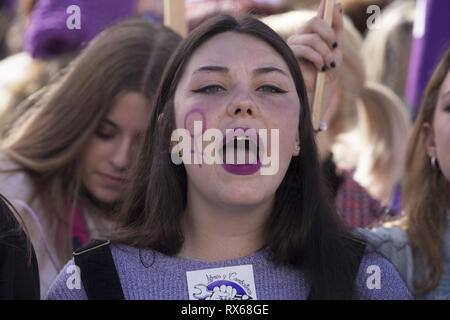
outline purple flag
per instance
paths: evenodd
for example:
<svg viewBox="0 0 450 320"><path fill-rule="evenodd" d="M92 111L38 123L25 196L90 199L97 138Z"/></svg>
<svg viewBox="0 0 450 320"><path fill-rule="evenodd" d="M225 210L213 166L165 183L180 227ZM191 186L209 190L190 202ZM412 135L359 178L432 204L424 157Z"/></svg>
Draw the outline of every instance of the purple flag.
<svg viewBox="0 0 450 320"><path fill-rule="evenodd" d="M411 49L408 74L405 94L407 101L411 104L412 112L416 115L420 107L423 93L430 78L442 55L450 45L450 1L446 0L417 0L416 17L414 27L413 43Z"/></svg>

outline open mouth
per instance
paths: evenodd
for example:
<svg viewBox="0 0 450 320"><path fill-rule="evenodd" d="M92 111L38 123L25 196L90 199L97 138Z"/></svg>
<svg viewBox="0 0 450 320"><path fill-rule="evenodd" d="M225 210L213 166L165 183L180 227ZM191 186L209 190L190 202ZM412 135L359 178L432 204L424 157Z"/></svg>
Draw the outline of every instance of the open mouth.
<svg viewBox="0 0 450 320"><path fill-rule="evenodd" d="M230 173L240 175L250 175L258 172L261 167L259 144L259 137L256 133L248 135L242 131L241 133L235 131L234 133L228 134L224 139L224 143L221 152L224 170Z"/></svg>
<svg viewBox="0 0 450 320"><path fill-rule="evenodd" d="M231 164L256 164L259 160L259 149L258 144L254 140L249 137L245 136L241 136L239 137L235 137L231 139L225 144L223 146L222 152L224 163Z"/></svg>

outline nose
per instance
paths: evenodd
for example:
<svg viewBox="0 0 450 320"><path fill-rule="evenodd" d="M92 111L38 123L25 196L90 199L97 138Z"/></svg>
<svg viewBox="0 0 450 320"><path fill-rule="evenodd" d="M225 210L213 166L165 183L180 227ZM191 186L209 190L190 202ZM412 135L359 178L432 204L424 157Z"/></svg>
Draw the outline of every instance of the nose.
<svg viewBox="0 0 450 320"><path fill-rule="evenodd" d="M111 156L110 161L114 168L118 170L118 171L122 171L126 170L129 164L130 159L131 141L129 141L129 139L125 138L121 139L117 146L114 150Z"/></svg>
<svg viewBox="0 0 450 320"><path fill-rule="evenodd" d="M246 92L242 91L236 95L236 96L231 102L228 107L228 114L232 117L238 117L238 116L254 118L258 112L258 108L253 100L250 95Z"/></svg>

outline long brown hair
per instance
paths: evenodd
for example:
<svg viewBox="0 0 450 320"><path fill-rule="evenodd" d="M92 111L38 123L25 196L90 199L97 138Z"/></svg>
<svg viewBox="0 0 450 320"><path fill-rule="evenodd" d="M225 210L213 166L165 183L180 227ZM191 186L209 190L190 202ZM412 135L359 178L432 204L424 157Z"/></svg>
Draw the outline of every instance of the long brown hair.
<svg viewBox="0 0 450 320"><path fill-rule="evenodd" d="M160 26L138 19L133 19L119 24L105 31L92 41L89 45L70 66L66 74L56 83L43 92L37 102L30 107L23 121L19 121L11 130L10 134L3 142L3 150L9 157L22 166L24 171L33 178L36 188L36 194L45 191L45 199L44 204L52 222L57 224L56 230L64 237L66 247L60 250L68 256L71 246L69 241L71 237L72 217L67 217L65 208L67 200L71 199L74 207L79 201L81 188L80 159L86 144L102 120L107 114L120 94L131 91L142 93L149 101L153 98L165 64L182 38L166 27Z"/></svg>
<svg viewBox="0 0 450 320"><path fill-rule="evenodd" d="M442 240L443 231L446 224L446 212L448 204L448 196L450 189L450 184L439 170L432 166L427 152L423 127L424 123L428 123L432 126L440 89L450 69L450 48L436 69L425 91L421 107L414 126L407 149L405 172L403 183L403 206L407 214L404 226L411 240L414 249L420 258L418 262L420 273L414 283L417 295L427 293L437 286L442 274L442 249L443 245Z"/></svg>
<svg viewBox="0 0 450 320"><path fill-rule="evenodd" d="M216 35L226 32L232 32L249 35L263 41L272 47L286 62L293 77L301 107L299 126L299 135L302 142L302 151L299 156L292 159L287 172L275 195L275 203L264 230L265 244L273 254L274 263L303 267L313 286L312 294L316 297L326 299L346 299L354 297L354 279L351 275L353 270L359 266L357 255L347 241L355 237L342 225L327 196L320 168L305 85L296 58L283 39L265 24L251 17L244 17L238 20L227 15L221 15L210 19L191 32L174 54L165 71L152 112L150 121L139 156L132 174L132 183L120 215L122 228L118 232L115 241L139 248L150 248L168 255L176 255L181 248L184 240L181 221L187 202L187 179L185 166L172 163L170 153L170 136L175 128L174 105L174 95L185 68L197 48Z"/></svg>

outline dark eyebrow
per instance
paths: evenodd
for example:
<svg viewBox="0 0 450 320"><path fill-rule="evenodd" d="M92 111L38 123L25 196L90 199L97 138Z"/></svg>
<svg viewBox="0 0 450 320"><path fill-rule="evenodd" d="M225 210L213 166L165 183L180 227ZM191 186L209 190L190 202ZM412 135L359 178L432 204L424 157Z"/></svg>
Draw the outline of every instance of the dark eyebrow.
<svg viewBox="0 0 450 320"><path fill-rule="evenodd" d="M200 72L212 72L225 73L229 73L229 69L226 67L220 66L216 66L210 65L212 66L204 66L196 70L193 74ZM255 75L260 75L269 73L273 72L277 72L287 77L289 77L287 73L281 69L276 67L262 67L254 70L253 73Z"/></svg>
<svg viewBox="0 0 450 320"><path fill-rule="evenodd" d="M195 74L199 72L214 72L225 73L229 73L229 69L225 67L219 66L204 66L200 68L193 72L193 74Z"/></svg>
<svg viewBox="0 0 450 320"><path fill-rule="evenodd" d="M105 118L101 121L104 122L105 122L109 125L113 126L114 128L118 128L118 125L112 121L107 118Z"/></svg>
<svg viewBox="0 0 450 320"><path fill-rule="evenodd" d="M276 67L264 67L254 70L253 73L255 75L260 75L269 73L274 72L276 72L280 73L285 76L288 77L288 74L284 71L283 70Z"/></svg>
<svg viewBox="0 0 450 320"><path fill-rule="evenodd" d="M450 91L448 91L441 96L443 98L444 98L448 96L450 96Z"/></svg>

